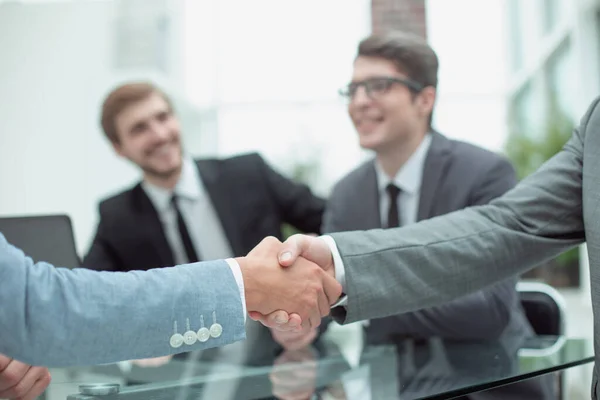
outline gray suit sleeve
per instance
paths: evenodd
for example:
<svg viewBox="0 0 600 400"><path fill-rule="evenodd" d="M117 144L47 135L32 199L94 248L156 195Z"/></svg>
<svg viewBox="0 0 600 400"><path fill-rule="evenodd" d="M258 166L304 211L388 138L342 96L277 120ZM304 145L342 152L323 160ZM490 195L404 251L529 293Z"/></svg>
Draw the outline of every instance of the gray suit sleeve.
<svg viewBox="0 0 600 400"><path fill-rule="evenodd" d="M583 142L587 125L597 105L597 99L584 117L579 128L559 153L505 195L484 206L469 208L402 228L333 234L345 266L348 303L344 313L334 313L338 319L346 323L371 318L382 317L441 304L513 276L552 258L564 251L583 242L585 238L582 209Z"/></svg>
<svg viewBox="0 0 600 400"><path fill-rule="evenodd" d="M237 283L227 263L221 260L146 271L118 272L100 272L77 268L72 270L57 268L43 262L34 264L23 252L8 244L4 237L0 234L0 346L0 353L32 365L51 366L88 365L159 356L225 345L245 338L243 308ZM190 328L197 331L200 327L200 316L204 316L205 324L212 323L213 311L223 328L222 336L205 341L174 348L169 345L176 321L178 333L183 334L186 329L186 319L190 320Z"/></svg>
<svg viewBox="0 0 600 400"><path fill-rule="evenodd" d="M395 331L389 333L393 334L426 337L440 336L446 338L473 339L488 339L498 337L506 327L510 320L511 312L517 303L515 286L517 281L515 276L487 288L461 297L444 304L433 307L392 316L393 322L387 325ZM471 206L485 204L502 195L515 186L516 182L515 172L510 163L503 159L498 158L487 170L480 171L481 179L471 191L470 198Z"/></svg>

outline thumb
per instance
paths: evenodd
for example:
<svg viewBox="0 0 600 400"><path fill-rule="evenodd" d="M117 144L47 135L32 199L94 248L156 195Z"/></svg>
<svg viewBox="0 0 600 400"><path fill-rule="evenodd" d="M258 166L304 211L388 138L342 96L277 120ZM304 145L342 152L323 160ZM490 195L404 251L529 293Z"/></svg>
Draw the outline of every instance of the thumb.
<svg viewBox="0 0 600 400"><path fill-rule="evenodd" d="M290 266L294 264L298 257L303 256L307 253L310 246L310 242L309 237L301 234L294 234L287 239L282 245L282 249L279 254L279 262L281 266L286 267Z"/></svg>
<svg viewBox="0 0 600 400"><path fill-rule="evenodd" d="M326 271L333 269L333 258L331 250L326 241L322 238L299 234L296 234L289 237L282 245L282 249L279 254L279 262L281 266L286 267L293 265L296 260L301 257L316 264Z"/></svg>

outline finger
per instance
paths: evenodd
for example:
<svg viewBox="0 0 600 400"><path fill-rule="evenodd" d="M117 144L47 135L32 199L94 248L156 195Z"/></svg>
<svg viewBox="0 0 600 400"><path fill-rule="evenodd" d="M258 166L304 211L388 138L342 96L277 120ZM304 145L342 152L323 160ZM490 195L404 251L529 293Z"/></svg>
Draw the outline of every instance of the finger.
<svg viewBox="0 0 600 400"><path fill-rule="evenodd" d="M47 368L37 367L33 367L27 366L27 370L25 374L21 376L21 378L17 380L15 384L1 391L0 392L0 398L21 398L26 396L31 390L34 386L38 380L48 373Z"/></svg>
<svg viewBox="0 0 600 400"><path fill-rule="evenodd" d="M282 310L278 310L264 317L266 321L266 325L271 328L280 331L290 331L294 329L288 325L290 319L288 313Z"/></svg>
<svg viewBox="0 0 600 400"><path fill-rule="evenodd" d="M320 313L321 318L328 316L330 312L330 306L328 298L324 290L319 292L318 297L318 306Z"/></svg>
<svg viewBox="0 0 600 400"><path fill-rule="evenodd" d="M4 391L18 384L24 377L31 367L29 365L13 360L9 364L0 374L0 392Z"/></svg>
<svg viewBox="0 0 600 400"><path fill-rule="evenodd" d="M172 356L164 356L160 357L142 359L132 360L132 363L138 366L143 367L157 367L163 365L167 363L171 360Z"/></svg>
<svg viewBox="0 0 600 400"><path fill-rule="evenodd" d="M324 274L323 282L323 289L327 298L328 305L330 306L336 303L339 299L342 293L342 287L338 281L335 278L328 274Z"/></svg>
<svg viewBox="0 0 600 400"><path fill-rule="evenodd" d="M293 331L298 331L302 329L302 319L299 314L295 313L291 313L290 315L289 313L289 322L288 320L287 327L288 327Z"/></svg>
<svg viewBox="0 0 600 400"><path fill-rule="evenodd" d="M261 323L265 326L279 331L300 331L302 328L302 319L297 313L288 314L289 318L287 322L283 324L279 324L259 312L251 311L249 313L249 317L254 320Z"/></svg>
<svg viewBox="0 0 600 400"><path fill-rule="evenodd" d="M321 322L321 312L318 306L314 308L314 309L310 311L309 318L309 323L307 327L311 329L319 326Z"/></svg>
<svg viewBox="0 0 600 400"><path fill-rule="evenodd" d="M271 322L273 325L284 326L288 323L289 319L290 319L288 313L282 310L277 310L268 315L267 316L267 317Z"/></svg>
<svg viewBox="0 0 600 400"><path fill-rule="evenodd" d="M28 392L22 398L22 400L34 400L40 396L46 389L49 385L51 381L51 377L50 373L46 370L37 380Z"/></svg>
<svg viewBox="0 0 600 400"><path fill-rule="evenodd" d="M260 322L262 322L263 316L261 313L255 311L251 311L249 312L248 313L249 317L254 320Z"/></svg>
<svg viewBox="0 0 600 400"><path fill-rule="evenodd" d="M288 314L285 312L280 310L265 316L259 313L252 315L252 318L257 320L266 326L275 330L282 331L296 331L302 325L302 320L298 314ZM282 321L284 322L277 322Z"/></svg>
<svg viewBox="0 0 600 400"><path fill-rule="evenodd" d="M0 372L1 372L11 363L12 359L2 354L0 354Z"/></svg>
<svg viewBox="0 0 600 400"><path fill-rule="evenodd" d="M264 325L270 328L275 327L270 325L276 325L269 319L268 315L266 316L263 314L259 312L251 311L249 314L250 318L256 321L260 322Z"/></svg>

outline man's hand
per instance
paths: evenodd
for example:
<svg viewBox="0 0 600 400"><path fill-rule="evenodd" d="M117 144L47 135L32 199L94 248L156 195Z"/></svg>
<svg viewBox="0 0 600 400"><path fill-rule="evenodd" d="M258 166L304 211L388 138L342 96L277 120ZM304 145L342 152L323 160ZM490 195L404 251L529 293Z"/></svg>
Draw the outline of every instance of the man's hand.
<svg viewBox="0 0 600 400"><path fill-rule="evenodd" d="M305 326L299 332L295 331L284 331L271 328L271 333L274 340L282 346L287 351L296 351L304 348L310 345L315 339L318 333L318 329Z"/></svg>
<svg viewBox="0 0 600 400"><path fill-rule="evenodd" d="M280 325L275 320L280 313L273 313L278 310L284 310L289 313L296 313L303 322L309 322L309 326L316 327L320 325L321 318L329 314L331 305L338 299L341 292L341 286L332 275L326 273L324 269L313 263L302 258L298 258L293 264L286 268L281 268L278 256L286 249L277 239L268 236L245 257L237 259L243 275L247 308L248 312L255 312L265 315L272 313L274 323Z"/></svg>
<svg viewBox="0 0 600 400"><path fill-rule="evenodd" d="M50 374L47 368L31 366L12 359L0 354L0 399L9 399L32 400L40 396L50 384L51 378Z"/></svg>
<svg viewBox="0 0 600 400"><path fill-rule="evenodd" d="M289 237L283 244L279 253L279 264L283 267L291 267L301 257L318 265L330 276L335 278L335 270L332 253L327 243L321 238L310 235L295 234ZM249 312L250 318L260 322L273 330L298 332L299 327L302 323L302 318L296 314L289 314L281 309L268 315L253 311ZM337 301L339 294L333 302Z"/></svg>

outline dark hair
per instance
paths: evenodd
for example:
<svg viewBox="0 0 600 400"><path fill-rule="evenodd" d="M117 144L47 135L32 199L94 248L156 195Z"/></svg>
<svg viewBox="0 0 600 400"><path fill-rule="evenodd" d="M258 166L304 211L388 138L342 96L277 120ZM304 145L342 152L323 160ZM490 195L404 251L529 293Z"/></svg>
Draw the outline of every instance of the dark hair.
<svg viewBox="0 0 600 400"><path fill-rule="evenodd" d="M387 33L371 35L360 42L358 48L358 56L377 57L385 59L394 63L399 71L415 82L420 83L423 87L428 86L437 87L438 61L437 56L431 47L427 44L426 40L417 35L410 33L398 31L387 32Z"/></svg>
<svg viewBox="0 0 600 400"><path fill-rule="evenodd" d="M170 108L172 108L172 103L166 94L152 83L146 82L131 82L119 86L111 91L105 99L102 106L101 119L101 126L106 136L111 142L116 143L120 142L115 122L117 117L125 108L133 103L143 100L149 97L153 94L159 94L166 101Z"/></svg>

